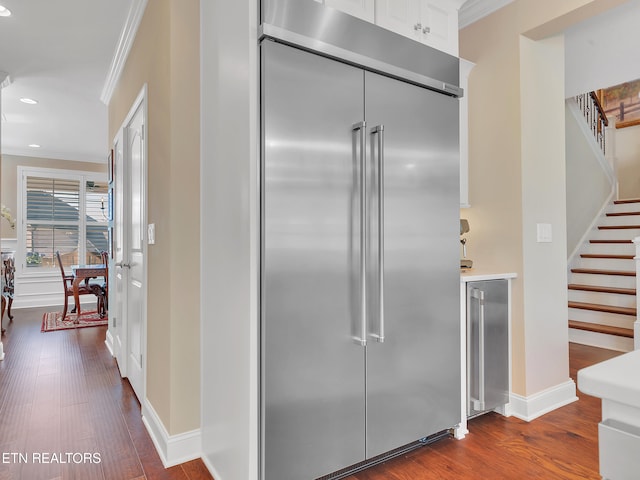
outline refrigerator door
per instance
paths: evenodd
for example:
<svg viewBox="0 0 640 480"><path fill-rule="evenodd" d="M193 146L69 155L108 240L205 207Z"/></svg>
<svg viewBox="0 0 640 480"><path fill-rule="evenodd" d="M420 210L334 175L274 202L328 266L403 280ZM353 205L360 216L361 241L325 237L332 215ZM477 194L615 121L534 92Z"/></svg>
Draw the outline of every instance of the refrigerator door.
<svg viewBox="0 0 640 480"><path fill-rule="evenodd" d="M364 374L365 348L357 341L363 337L361 277L361 210L360 167L365 154L361 149L363 130L355 125L362 121L364 72L358 69L267 40L262 45L263 182L261 363L263 477L267 480L295 480L316 478L363 460L365 427Z"/></svg>
<svg viewBox="0 0 640 480"><path fill-rule="evenodd" d="M460 360L459 239L459 185L458 100L423 88L367 72L365 76L366 116L371 169L375 170L381 149L383 154L383 180L378 186L375 174L371 176L370 198L371 212L370 265L374 265L368 272L368 297L370 301L370 339L367 345L367 459L460 423ZM375 314L375 304L383 303L383 316ZM384 343L376 342L381 330L382 322ZM378 257L383 265L381 273L375 266ZM382 190L383 202L377 200L379 186ZM382 255L376 249L381 239L383 244ZM380 202L384 205L382 215L376 210ZM379 289L380 279L383 283L381 303Z"/></svg>

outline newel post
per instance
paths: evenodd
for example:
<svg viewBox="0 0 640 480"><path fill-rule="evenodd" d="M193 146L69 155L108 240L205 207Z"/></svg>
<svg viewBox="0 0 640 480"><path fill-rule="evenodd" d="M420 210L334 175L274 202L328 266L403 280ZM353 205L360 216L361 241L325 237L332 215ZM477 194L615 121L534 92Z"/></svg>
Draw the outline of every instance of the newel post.
<svg viewBox="0 0 640 480"><path fill-rule="evenodd" d="M632 240L635 246L635 254L634 261L635 259L636 281L636 311L640 311L640 305L638 293L640 293L640 237L636 237ZM640 349L640 322L636 313L636 319L634 323L634 349Z"/></svg>

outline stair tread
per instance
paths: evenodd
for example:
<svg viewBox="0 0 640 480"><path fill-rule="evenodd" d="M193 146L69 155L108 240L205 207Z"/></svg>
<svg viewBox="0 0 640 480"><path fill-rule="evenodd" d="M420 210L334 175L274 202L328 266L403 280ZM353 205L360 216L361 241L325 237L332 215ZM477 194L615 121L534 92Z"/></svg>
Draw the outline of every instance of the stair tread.
<svg viewBox="0 0 640 480"><path fill-rule="evenodd" d="M582 330L619 336L630 338L634 338L634 333L633 329L596 324L586 322L582 322L573 320L568 320L569 328L579 329Z"/></svg>
<svg viewBox="0 0 640 480"><path fill-rule="evenodd" d="M624 307L605 305L589 303L581 302L577 302L569 301L568 304L569 308L574 308L586 310L596 311L609 313L613 313L627 315L636 316L636 308L630 307Z"/></svg>
<svg viewBox="0 0 640 480"><path fill-rule="evenodd" d="M631 244L633 243L631 239L606 240L593 239L588 241L591 243L614 244L621 244L619 243L626 244Z"/></svg>
<svg viewBox="0 0 640 480"><path fill-rule="evenodd" d="M621 204L636 203L640 203L640 199L636 198L637 199L626 199L616 200L615 199L614 204Z"/></svg>
<svg viewBox="0 0 640 480"><path fill-rule="evenodd" d="M609 270L599 269L579 268L571 269L571 272L576 273L599 274L608 275L631 276L636 276L636 272L634 271Z"/></svg>
<svg viewBox="0 0 640 480"><path fill-rule="evenodd" d="M602 225L598 226L599 231L600 230L607 230L626 229L640 229L640 225Z"/></svg>
<svg viewBox="0 0 640 480"><path fill-rule="evenodd" d="M610 259L633 259L636 257L633 255L628 255L606 254L581 254L580 256L583 258L589 258Z"/></svg>
<svg viewBox="0 0 640 480"><path fill-rule="evenodd" d="M636 288L630 288L612 287L604 286L588 285L580 284L569 284L568 287L571 290L575 290L595 292L607 293L629 295L636 295Z"/></svg>
<svg viewBox="0 0 640 480"><path fill-rule="evenodd" d="M615 217L620 216L631 216L640 215L640 211L632 211L628 212L610 212L606 213L606 216L611 216Z"/></svg>

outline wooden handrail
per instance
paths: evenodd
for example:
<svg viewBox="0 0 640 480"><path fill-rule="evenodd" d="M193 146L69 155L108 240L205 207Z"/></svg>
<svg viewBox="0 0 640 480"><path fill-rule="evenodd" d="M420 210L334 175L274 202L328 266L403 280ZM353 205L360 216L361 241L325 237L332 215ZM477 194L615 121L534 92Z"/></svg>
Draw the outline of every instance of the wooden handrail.
<svg viewBox="0 0 640 480"><path fill-rule="evenodd" d="M603 120L605 126L608 126L608 119L603 107L598 97L594 91L591 91L589 95L591 96L599 113L599 115Z"/></svg>

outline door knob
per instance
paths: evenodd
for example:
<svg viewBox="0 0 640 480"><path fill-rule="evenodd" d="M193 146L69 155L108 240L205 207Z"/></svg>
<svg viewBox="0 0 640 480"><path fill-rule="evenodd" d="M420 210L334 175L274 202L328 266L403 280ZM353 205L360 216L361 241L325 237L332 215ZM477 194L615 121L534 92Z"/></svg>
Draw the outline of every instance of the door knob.
<svg viewBox="0 0 640 480"><path fill-rule="evenodd" d="M131 265L127 263L121 262L119 262L115 264L116 267L127 268L131 268Z"/></svg>
<svg viewBox="0 0 640 480"><path fill-rule="evenodd" d="M430 33L430 27L426 26L422 30L424 34Z"/></svg>
<svg viewBox="0 0 640 480"><path fill-rule="evenodd" d="M422 27L422 24L420 23L418 23L414 25L414 30L416 31L420 31Z"/></svg>

